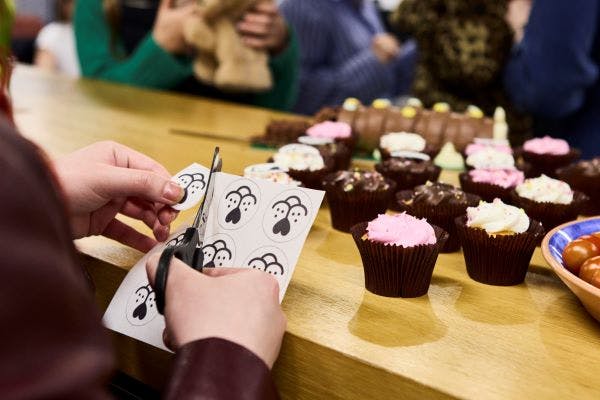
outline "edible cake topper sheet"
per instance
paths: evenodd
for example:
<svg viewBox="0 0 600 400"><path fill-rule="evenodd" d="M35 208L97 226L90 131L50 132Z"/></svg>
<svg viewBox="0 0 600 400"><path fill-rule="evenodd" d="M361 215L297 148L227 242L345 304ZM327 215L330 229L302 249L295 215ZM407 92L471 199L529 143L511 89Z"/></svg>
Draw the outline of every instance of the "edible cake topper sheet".
<svg viewBox="0 0 600 400"><path fill-rule="evenodd" d="M275 183L265 180L246 178L220 172L215 175L214 196L209 208L205 238L201 246L204 257L204 267L236 267L257 269L270 274L278 280L280 289L279 299L281 303L287 289L308 233L315 219L323 198L323 192L309 189ZM150 254L162 251L166 245L177 243L185 228L171 236L167 243L158 245L140 260L128 273L109 305L104 316L104 323L109 328L162 349L169 350L163 345L162 334L165 327L164 317L157 312L154 293L148 282L145 267L146 261ZM196 206L204 195L209 170L198 164L193 164L174 176L173 180L179 183L187 192L180 209L187 209Z"/></svg>

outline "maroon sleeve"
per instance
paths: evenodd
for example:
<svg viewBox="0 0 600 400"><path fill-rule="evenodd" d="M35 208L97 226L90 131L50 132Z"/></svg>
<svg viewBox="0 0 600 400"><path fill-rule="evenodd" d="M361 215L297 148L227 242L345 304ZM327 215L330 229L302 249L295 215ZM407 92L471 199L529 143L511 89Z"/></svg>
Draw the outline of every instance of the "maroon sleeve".
<svg viewBox="0 0 600 400"><path fill-rule="evenodd" d="M77 261L66 217L46 165L39 156L34 146L15 133L13 129L0 119L0 343L0 397L8 399L60 398L65 399L94 399L108 397L104 386L113 367L111 348L87 281Z"/></svg>
<svg viewBox="0 0 600 400"><path fill-rule="evenodd" d="M234 399L239 400L264 400L279 399L269 368L262 360L249 350L237 344L218 338L210 338L189 343L181 348L177 354L173 374L166 392L166 399L180 400L191 399L216 400Z"/></svg>

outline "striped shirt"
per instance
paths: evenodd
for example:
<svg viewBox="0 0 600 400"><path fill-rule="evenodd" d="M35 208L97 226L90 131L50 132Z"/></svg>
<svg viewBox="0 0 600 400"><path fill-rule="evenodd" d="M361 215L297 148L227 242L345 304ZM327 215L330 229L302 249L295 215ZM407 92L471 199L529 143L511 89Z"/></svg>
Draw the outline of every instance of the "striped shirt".
<svg viewBox="0 0 600 400"><path fill-rule="evenodd" d="M407 93L412 82L416 57L416 47L413 41L405 42L399 55L388 64L382 64L371 51L371 44L375 35L385 32L383 24L373 1L347 0L284 0L281 6L281 11L298 36L301 55L300 92L295 111L311 115L323 106L341 104L346 97L355 97L368 104L375 98L393 98Z"/></svg>

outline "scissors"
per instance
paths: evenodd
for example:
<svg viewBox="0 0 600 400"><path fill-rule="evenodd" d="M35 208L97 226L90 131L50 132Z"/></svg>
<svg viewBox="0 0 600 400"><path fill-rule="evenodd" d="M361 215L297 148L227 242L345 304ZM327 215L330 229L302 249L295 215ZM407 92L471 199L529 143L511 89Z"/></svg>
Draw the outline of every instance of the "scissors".
<svg viewBox="0 0 600 400"><path fill-rule="evenodd" d="M203 253L199 248L203 243L206 230L207 213L213 198L214 186L214 177L215 173L221 171L222 165L218 147L216 147L214 153L205 194L195 218L192 226L186 229L182 239L174 245L166 247L161 254L158 265L155 278L155 298L157 310L160 314L164 314L166 288L168 275L171 261L175 257L196 270L202 272L203 260Z"/></svg>

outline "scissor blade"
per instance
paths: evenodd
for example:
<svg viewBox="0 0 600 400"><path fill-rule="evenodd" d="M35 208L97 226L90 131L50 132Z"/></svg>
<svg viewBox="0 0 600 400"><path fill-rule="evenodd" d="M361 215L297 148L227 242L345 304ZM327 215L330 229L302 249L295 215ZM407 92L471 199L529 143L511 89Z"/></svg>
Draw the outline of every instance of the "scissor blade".
<svg viewBox="0 0 600 400"><path fill-rule="evenodd" d="M200 243L203 242L207 216L205 215L208 211L212 200L214 189L214 176L216 172L220 172L222 167L222 162L219 151L219 147L216 147L214 152L213 159L208 179L207 188L205 194L195 218L192 228L198 229Z"/></svg>

